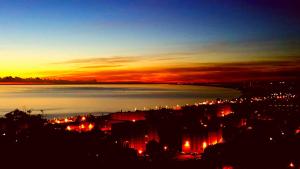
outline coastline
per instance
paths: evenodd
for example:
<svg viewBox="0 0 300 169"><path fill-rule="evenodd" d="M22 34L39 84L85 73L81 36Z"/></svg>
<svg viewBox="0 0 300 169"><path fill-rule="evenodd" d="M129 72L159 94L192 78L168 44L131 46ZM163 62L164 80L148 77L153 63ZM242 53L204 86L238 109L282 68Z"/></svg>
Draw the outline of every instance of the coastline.
<svg viewBox="0 0 300 169"><path fill-rule="evenodd" d="M76 109L75 107L72 107L73 110L66 111L66 110L62 111L58 110L53 111L53 110L47 111L52 108L50 104L47 108L36 106L27 106L28 108L24 109L25 111L30 110L34 114L43 114L46 118L59 117L64 117L80 115L85 114L89 114L98 115L116 113L122 111L126 112L129 111L133 111L135 106L137 110L148 110L155 109L155 107L165 107L166 104L171 108L177 105L183 106L187 104L192 104L208 100L216 100L220 96L213 94L215 90L214 88L224 88L220 86L199 85L191 84L173 84L167 83L162 85L169 85L174 86L170 88L178 88L175 86L182 86L183 88L187 88L186 86L194 86L197 88L191 87L192 91L201 86L204 87L213 87L211 90L212 91L211 95L215 95L216 96L205 95L206 89L202 90L199 88L199 92L204 91L203 95L199 98L197 95L193 96L188 96L188 101L177 102L176 100L180 99L181 97L176 98L176 90L171 96L167 96L169 95L167 92L166 96L170 97L172 96L171 100L169 104L159 103L161 102L155 103L151 102L151 100L153 98L148 98L148 96L144 96L149 102L143 102L146 104L142 106L134 105L127 107L118 107L114 110L110 110L104 109L99 111L99 109L97 108L90 111L84 108L88 106L83 105L79 106L83 108ZM3 115L8 112L14 110L15 109L11 109L3 110ZM84 84L87 85L111 85L109 84ZM237 96L230 96L231 94L228 94L228 99L234 98ZM238 92L240 97L242 91L238 91L234 92L228 92L230 93L234 93ZM144 83L145 84L131 84L134 85L148 85ZM163 96L162 99L170 100ZM110 84L113 85L123 85L121 84ZM122 100L115 100L116 103ZM153 85L161 85L159 84L150 84ZM23 98L27 99L27 95ZM48 106L46 102L44 106ZM187 92L192 92L188 89ZM117 92L124 92L122 90ZM73 86L68 84L67 86ZM24 94L21 94L22 98ZM14 107L18 109L18 106ZM31 109L30 107L35 107ZM167 86L162 87L166 88ZM23 90L23 87L20 88ZM66 85L62 85L60 86L64 86ZM77 97L81 97L80 95ZM161 96L157 96L158 98ZM122 98L126 100L126 98ZM146 109L144 108L142 107L146 107ZM226 88L231 89L233 88ZM223 89L216 89L221 90ZM221 94L218 95L222 96ZM58 85L53 85L56 86ZM152 96L151 92L150 93ZM104 96L99 96L102 97Z"/></svg>

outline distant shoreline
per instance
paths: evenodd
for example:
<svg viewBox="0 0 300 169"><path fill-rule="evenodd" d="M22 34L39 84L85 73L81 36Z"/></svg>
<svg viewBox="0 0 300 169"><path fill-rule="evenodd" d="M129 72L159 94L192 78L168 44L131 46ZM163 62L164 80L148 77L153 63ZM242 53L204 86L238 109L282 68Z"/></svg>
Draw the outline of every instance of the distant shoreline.
<svg viewBox="0 0 300 169"><path fill-rule="evenodd" d="M47 108L41 108L35 109L37 108L31 109L27 109L32 111L32 114L41 114L45 116L45 117L49 119L50 118L61 117L74 116L80 114L86 114L101 115L114 113L118 112L122 110L125 111L130 110L125 107L124 106L124 110L122 107L119 109L118 109L110 111L99 111L96 109L93 111L86 111L83 109L76 111L72 111L73 113L66 112L66 113L58 111L52 111L52 109L49 113L47 110ZM224 88L236 90L236 89L214 85L193 84L172 84L168 83L154 84L153 83L149 84L144 83L142 84L135 84L137 85L171 85L170 88L172 88L178 86L201 86L205 87L207 86L209 87ZM115 84L109 83L111 84L74 84L77 85L83 85L81 86L88 85L123 85L121 84ZM184 102L186 103L181 102L181 106L186 105L184 104L189 104L189 102ZM4 110L3 113L6 113L13 110L14 109L10 110ZM214 100L218 98L217 96L210 99L208 100ZM64 85L72 87L71 86L73 85L69 84L65 84ZM134 84L122 84L125 85L136 85ZM241 93L241 92L242 91L238 90L240 96ZM146 105L147 109L151 109L152 108L148 107ZM142 110L141 106L137 109ZM53 86L60 86L57 84ZM173 106L176 105L175 102ZM45 111L44 113L41 111ZM151 105L150 102L149 105Z"/></svg>
<svg viewBox="0 0 300 169"><path fill-rule="evenodd" d="M149 85L161 85L159 84L166 85L184 85L199 86L203 86L218 87L229 88L236 89L240 89L236 87L241 83L243 82L229 83L225 83L227 82L221 83L152 83L134 82L122 82L118 83L110 82L104 83L106 82L88 83L48 83L44 83L26 82L0 82L0 86L5 85L55 85L96 85L122 85L122 84L126 85L130 84L135 85L133 84L142 85L142 84Z"/></svg>

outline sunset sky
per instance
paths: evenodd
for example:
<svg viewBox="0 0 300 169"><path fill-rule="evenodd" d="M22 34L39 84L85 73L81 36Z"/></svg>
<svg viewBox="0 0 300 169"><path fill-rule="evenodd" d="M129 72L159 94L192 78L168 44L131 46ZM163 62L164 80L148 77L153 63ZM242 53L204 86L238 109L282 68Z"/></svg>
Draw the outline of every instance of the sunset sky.
<svg viewBox="0 0 300 169"><path fill-rule="evenodd" d="M225 1L209 0L99 0L92 1L88 0L51 0L47 1L25 0L0 0L0 77L9 76L50 78L72 80L90 80L95 79L101 82L126 82L130 81L147 82L203 82L234 81L252 79L271 79L296 78L300 73L300 3L293 0L272 1L260 0L246 0L239 2L232 0Z"/></svg>

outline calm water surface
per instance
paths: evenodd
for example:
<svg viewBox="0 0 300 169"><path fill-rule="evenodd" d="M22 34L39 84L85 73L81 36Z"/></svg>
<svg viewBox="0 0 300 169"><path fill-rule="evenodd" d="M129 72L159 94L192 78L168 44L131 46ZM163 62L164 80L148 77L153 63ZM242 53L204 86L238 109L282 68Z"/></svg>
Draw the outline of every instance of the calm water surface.
<svg viewBox="0 0 300 169"><path fill-rule="evenodd" d="M113 112L122 110L124 111L129 110L149 108L154 108L157 106L170 106L189 104L209 99L209 100L219 98L228 99L240 96L240 91L231 89L215 87L180 85L158 85L154 84L149 85L144 84L140 85L118 85L110 84L108 85L0 85L0 115L2 115L17 108L24 110L32 109L34 113L41 113L41 109L46 114L87 113L92 112Z"/></svg>

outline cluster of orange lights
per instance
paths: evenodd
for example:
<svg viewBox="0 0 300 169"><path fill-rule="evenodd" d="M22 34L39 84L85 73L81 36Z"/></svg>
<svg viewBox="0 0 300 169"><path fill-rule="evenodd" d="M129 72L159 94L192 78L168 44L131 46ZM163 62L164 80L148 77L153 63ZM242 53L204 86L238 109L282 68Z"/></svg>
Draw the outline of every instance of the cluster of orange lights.
<svg viewBox="0 0 300 169"><path fill-rule="evenodd" d="M76 120L73 118L65 118L63 119L56 119L50 120L50 123L55 124L61 124L74 122Z"/></svg>
<svg viewBox="0 0 300 169"><path fill-rule="evenodd" d="M182 110L182 107L178 105L177 105L173 107L173 110Z"/></svg>
<svg viewBox="0 0 300 169"><path fill-rule="evenodd" d="M69 118L55 119L57 118L50 120L50 123L54 124L58 124L71 123L76 121L76 117L67 117ZM80 121L84 122L82 121L86 121L86 117L84 116L82 116L80 120Z"/></svg>
<svg viewBox="0 0 300 169"><path fill-rule="evenodd" d="M127 147L136 150L138 155L140 156L144 155L144 154L146 150L147 144L150 142L148 141L153 141L160 142L159 136L158 135L156 131L154 129L152 132L152 130L147 133L143 135L139 135L138 137L134 136L135 137L128 137L125 139L123 139L120 141L124 147ZM167 151L168 149L167 145L164 145L162 148L163 151ZM117 140L116 143L118 142Z"/></svg>
<svg viewBox="0 0 300 169"><path fill-rule="evenodd" d="M218 117L225 117L226 116L234 113L231 108L231 107L227 105L228 106L224 105L226 106L222 106L222 108L220 108L218 114L217 113Z"/></svg>
<svg viewBox="0 0 300 169"><path fill-rule="evenodd" d="M79 125L68 125L66 129L66 130L70 131L85 132L90 131L94 128L94 124L92 123L83 123Z"/></svg>
<svg viewBox="0 0 300 169"><path fill-rule="evenodd" d="M185 141L184 145L184 149L187 150L189 150L191 148L190 141L186 140L188 141ZM202 148L204 149L208 146L206 142L204 141L202 144ZM217 143L216 142L216 144L217 144Z"/></svg>
<svg viewBox="0 0 300 169"><path fill-rule="evenodd" d="M195 141L195 139L190 140L190 138L189 138L185 140L184 141L182 145L182 152L187 153L201 153L209 146L215 145L223 142L222 136L221 138L211 136L203 140L204 139L202 139Z"/></svg>

